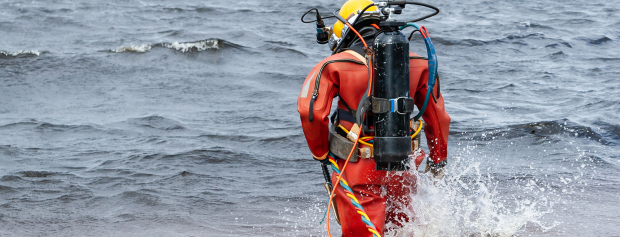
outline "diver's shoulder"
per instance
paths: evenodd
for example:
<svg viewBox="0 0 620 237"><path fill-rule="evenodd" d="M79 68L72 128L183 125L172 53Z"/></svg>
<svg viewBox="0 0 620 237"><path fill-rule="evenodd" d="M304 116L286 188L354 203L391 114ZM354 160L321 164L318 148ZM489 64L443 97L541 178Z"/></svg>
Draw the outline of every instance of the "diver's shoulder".
<svg viewBox="0 0 620 237"><path fill-rule="evenodd" d="M323 60L324 62L336 60L345 59L353 59L359 61L360 61L360 58L357 57L352 54L351 52L347 51L342 51L344 52L337 53L330 56Z"/></svg>
<svg viewBox="0 0 620 237"><path fill-rule="evenodd" d="M350 53L345 51L346 52L341 52L336 54L330 55L332 56L327 57L318 63L317 63L315 67L321 67L328 64L335 62L339 60L350 60L357 61L361 64L365 64L365 60L362 56L357 57L354 55Z"/></svg>

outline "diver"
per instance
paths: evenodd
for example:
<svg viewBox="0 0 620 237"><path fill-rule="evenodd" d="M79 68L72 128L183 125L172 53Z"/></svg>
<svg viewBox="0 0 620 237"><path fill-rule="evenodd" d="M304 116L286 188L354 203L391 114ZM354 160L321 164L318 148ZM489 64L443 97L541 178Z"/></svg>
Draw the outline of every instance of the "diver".
<svg viewBox="0 0 620 237"><path fill-rule="evenodd" d="M424 153L419 147L419 132L423 126L430 152L425 171L438 179L443 175L446 164L450 118L445 109L439 86L433 88L435 81L429 82L429 74L435 75L429 68L429 59L410 52L407 40L405 56L409 67L399 75L410 75L403 85L406 96L389 100L376 97L379 89L368 88L373 76L378 77L376 62L369 63L379 57L373 51L375 41L380 33L395 29L391 34L400 37L404 37L396 28L403 29L404 25L390 22L382 12L390 6L388 1L383 8L370 0L348 0L334 16L340 19L330 28L323 28L323 23L317 9L317 41L322 44L328 43L333 54L319 63L311 70L304 82L298 98L298 107L304 134L313 157L324 165L332 165L331 181L330 186L339 184L338 179L347 180L334 190L332 205L342 229L342 236L382 236L387 229L398 228L413 218L410 212L405 211L415 190L415 176L410 172L403 172L409 168L377 160L379 146L376 128L385 118L376 115L392 113L396 116L406 117L406 138L418 136L406 148L409 155L404 163L414 164L416 169L425 157ZM424 122L410 119L414 105L419 109ZM338 97L337 107L331 117L332 99ZM389 13L399 13L405 5L392 7ZM419 32L429 34L424 29ZM347 162L346 171L342 170Z"/></svg>

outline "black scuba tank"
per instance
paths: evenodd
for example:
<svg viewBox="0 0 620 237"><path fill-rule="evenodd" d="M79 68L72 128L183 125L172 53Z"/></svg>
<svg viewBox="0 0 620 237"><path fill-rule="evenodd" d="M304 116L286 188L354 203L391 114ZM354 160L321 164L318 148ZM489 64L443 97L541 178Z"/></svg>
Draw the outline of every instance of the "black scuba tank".
<svg viewBox="0 0 620 237"><path fill-rule="evenodd" d="M373 43L374 54L373 61L373 74L374 80L372 106L374 117L374 140L373 153L376 165L376 170L398 171L408 169L407 165L411 151L410 124L410 115L413 111L414 101L410 98L409 63L409 43L404 35L394 27L384 27Z"/></svg>

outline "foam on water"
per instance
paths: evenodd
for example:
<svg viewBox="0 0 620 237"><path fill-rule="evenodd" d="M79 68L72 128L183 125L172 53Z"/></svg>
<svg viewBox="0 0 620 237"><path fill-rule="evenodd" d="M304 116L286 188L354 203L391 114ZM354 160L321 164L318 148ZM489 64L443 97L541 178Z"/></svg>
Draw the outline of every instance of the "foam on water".
<svg viewBox="0 0 620 237"><path fill-rule="evenodd" d="M573 141L558 145L570 154L577 154L574 150L580 154L552 158L557 152L550 153L549 159L535 159L523 162L515 161L507 165L501 161L518 158L489 152L494 146L505 147L514 140L505 141L500 139L481 143L476 140L458 143L462 148L456 149L453 155L449 156L449 162L444 178L435 181L426 174L411 170L417 179L417 186L410 196L412 201L407 207L391 207L412 219L398 227L391 224L386 225L385 237L434 236L490 236L494 237L515 236L563 236L567 233L560 227L567 224L562 210L566 208L575 208L574 203L578 203L581 195L588 192L588 187L593 187L592 178L597 174L609 168L604 161L592 156L581 147L570 147ZM317 235L326 236L325 222L321 222L326 209L327 196L323 191L305 197L309 203L305 208L289 207L279 215L285 221L295 223L292 231L300 236ZM331 214L330 225L333 236L339 236L340 227ZM520 152L533 152L544 156L551 146L540 150L536 149ZM543 162L552 162L558 165L554 167L546 166Z"/></svg>
<svg viewBox="0 0 620 237"><path fill-rule="evenodd" d="M418 181L416 192L411 194L413 201L410 206L402 211L409 216L416 216L411 222L404 223L403 227L397 230L388 231L386 235L392 237L417 236L513 236L530 223L547 231L556 225L546 226L540 221L543 216L552 212L553 203L543 196L538 199L506 200L499 196L495 190L498 185L489 174L484 175L480 172L479 163L473 163L460 172L456 171L453 165L448 170L448 174L441 180L437 182L425 174L421 174L415 171ZM529 187L522 187L524 192L528 192ZM465 180L474 178L468 182ZM467 176L472 178L463 178Z"/></svg>
<svg viewBox="0 0 620 237"><path fill-rule="evenodd" d="M19 50L17 51L12 52L4 51L0 51L0 57L4 56L5 57L16 57L24 55L25 56L39 56L44 52L37 50Z"/></svg>
<svg viewBox="0 0 620 237"><path fill-rule="evenodd" d="M398 227L393 224L386 224L386 237L460 236L488 236L497 237L518 236L526 230L545 233L562 223L542 219L552 215L555 204L562 201L558 194L570 192L576 188L568 184L558 189L545 184L537 183L534 178L523 182L516 180L509 179L508 184L481 167L480 159L473 158L469 155L458 155L453 157L444 177L440 180L436 180L426 174L414 170L410 171L417 177L417 186L410 195L412 201L408 207L398 207L401 213L414 218ZM326 234L325 225L325 220L321 220L325 212L327 195L307 197L314 200L314 204L305 210L297 208L287 208L280 214L287 222L295 222L293 232L300 236L304 236L310 233L315 234ZM510 189L525 195L506 196L497 190L503 186L510 185ZM332 236L340 236L340 228L331 213L330 218ZM470 146L468 153L477 148ZM573 182L580 178L584 175L578 175Z"/></svg>
<svg viewBox="0 0 620 237"><path fill-rule="evenodd" d="M219 49L221 42L217 39L208 39L192 42L184 42L180 43L176 41L172 43L145 44L138 45L126 46L115 49L108 50L111 52L118 53L128 52L141 53L149 52L152 48L160 47L177 50L183 53L192 52L199 52L204 51L210 49Z"/></svg>
<svg viewBox="0 0 620 237"><path fill-rule="evenodd" d="M183 43L176 42L169 44L162 44L163 47L174 49L183 52L183 53L193 51L203 51L209 49L219 49L219 41L216 39L209 39L200 41L195 42L191 42Z"/></svg>
<svg viewBox="0 0 620 237"><path fill-rule="evenodd" d="M125 52L129 52L144 53L150 51L152 48L152 46L147 44L143 44L141 45L134 45L126 47L119 47L121 48L110 50L113 52L120 53Z"/></svg>

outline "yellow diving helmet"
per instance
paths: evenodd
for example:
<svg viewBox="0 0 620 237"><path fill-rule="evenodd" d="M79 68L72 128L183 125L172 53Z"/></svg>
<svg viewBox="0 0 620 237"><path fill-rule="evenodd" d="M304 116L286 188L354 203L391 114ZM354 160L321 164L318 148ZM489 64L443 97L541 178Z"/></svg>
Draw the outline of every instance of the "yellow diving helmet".
<svg viewBox="0 0 620 237"><path fill-rule="evenodd" d="M365 8L371 4L374 4L374 2L370 0L348 0L341 8L339 11L339 15L346 20L351 24L359 17L358 14ZM336 21L336 22L330 31L330 35L329 44L332 51L336 50L336 48L349 34L349 28L345 24L340 21ZM369 25L370 23L364 21L370 19L375 20L378 24L379 16L378 10L376 6L372 6L367 9L366 10L358 22L358 25L354 26L357 29L360 23L364 22L363 26L364 25Z"/></svg>

